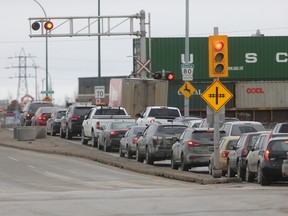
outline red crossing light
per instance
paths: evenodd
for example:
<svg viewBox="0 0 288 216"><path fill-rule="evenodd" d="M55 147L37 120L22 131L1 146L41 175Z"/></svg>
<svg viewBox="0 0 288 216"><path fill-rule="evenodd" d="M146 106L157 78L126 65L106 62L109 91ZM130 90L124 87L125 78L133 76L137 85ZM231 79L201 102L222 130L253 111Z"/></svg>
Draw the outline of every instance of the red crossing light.
<svg viewBox="0 0 288 216"><path fill-rule="evenodd" d="M44 28L47 30L51 30L54 26L53 22L49 21L48 21L44 24Z"/></svg>
<svg viewBox="0 0 288 216"><path fill-rule="evenodd" d="M170 81L174 79L175 77L176 76L172 73L167 73L166 76L166 80Z"/></svg>

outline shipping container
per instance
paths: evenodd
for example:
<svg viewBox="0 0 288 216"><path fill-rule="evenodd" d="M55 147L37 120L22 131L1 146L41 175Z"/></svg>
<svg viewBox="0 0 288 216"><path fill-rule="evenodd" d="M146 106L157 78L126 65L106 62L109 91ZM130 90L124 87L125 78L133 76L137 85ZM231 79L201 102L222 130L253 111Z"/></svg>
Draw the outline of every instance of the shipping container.
<svg viewBox="0 0 288 216"><path fill-rule="evenodd" d="M236 100L236 108L257 108L261 109L266 108L288 108L288 81L252 81L248 82L236 82L235 86Z"/></svg>
<svg viewBox="0 0 288 216"><path fill-rule="evenodd" d="M236 81L283 80L288 79L288 36L263 36L261 37L228 37L229 63L229 77L221 79L222 80ZM164 70L170 71L175 73L177 79L182 80L181 64L184 63L185 43L185 37L181 38L151 38L151 56L149 56L149 44L147 38L147 58L151 58L152 62L152 72ZM208 71L208 37L195 37L189 39L189 45L190 61L194 66L194 81L211 80ZM140 52L139 45L139 39L133 39L133 56L139 56ZM136 61L133 69L137 67Z"/></svg>

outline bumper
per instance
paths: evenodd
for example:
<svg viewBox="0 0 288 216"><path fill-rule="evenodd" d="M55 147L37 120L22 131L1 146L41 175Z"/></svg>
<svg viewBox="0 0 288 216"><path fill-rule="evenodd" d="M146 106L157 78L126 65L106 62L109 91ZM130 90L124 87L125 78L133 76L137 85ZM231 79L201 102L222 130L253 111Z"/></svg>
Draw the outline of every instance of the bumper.
<svg viewBox="0 0 288 216"><path fill-rule="evenodd" d="M200 155L198 154L188 154L185 156L186 162L186 164L188 164L192 167L204 166L208 166L209 164L209 160L211 156L211 154Z"/></svg>

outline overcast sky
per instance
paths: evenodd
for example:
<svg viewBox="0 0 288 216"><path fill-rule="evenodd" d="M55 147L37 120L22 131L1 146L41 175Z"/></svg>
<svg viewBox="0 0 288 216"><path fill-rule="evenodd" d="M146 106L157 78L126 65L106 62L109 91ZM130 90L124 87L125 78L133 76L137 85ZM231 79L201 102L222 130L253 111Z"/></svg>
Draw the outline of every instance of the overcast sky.
<svg viewBox="0 0 288 216"><path fill-rule="evenodd" d="M206 37L213 34L213 27L218 26L221 34L226 34L230 36L251 36L258 29L266 36L288 36L288 10L288 0L244 0L240 1L228 0L200 0L196 1L190 0L189 4L190 14L190 37ZM38 67L38 89L42 90L45 76L45 38L29 38L30 29L28 17L44 17L43 11L34 0L1 0L0 14L1 20L0 49L0 99L16 99L18 84L18 57L22 48L26 55L30 55ZM65 96L74 99L78 89L78 77L96 77L98 73L97 37L76 37L68 38L49 38L49 71L52 82L52 87L55 92L53 96L56 103L64 104ZM101 0L101 15L130 15L138 13L142 10L151 15L151 37L185 37L185 12L186 0ZM132 70L132 58L127 56L132 56L132 42L133 36L102 37L102 76L129 75ZM98 16L98 0L38 0L45 10L48 17L79 16ZM35 78L27 78L28 84L28 92L35 98ZM27 68L27 75L35 76L34 68ZM27 66L33 66L32 59L27 58Z"/></svg>

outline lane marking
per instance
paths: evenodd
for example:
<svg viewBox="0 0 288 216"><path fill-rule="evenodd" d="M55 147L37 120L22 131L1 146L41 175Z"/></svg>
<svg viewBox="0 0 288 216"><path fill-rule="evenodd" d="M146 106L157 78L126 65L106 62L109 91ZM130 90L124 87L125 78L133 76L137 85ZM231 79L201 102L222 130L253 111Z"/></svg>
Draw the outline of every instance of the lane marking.
<svg viewBox="0 0 288 216"><path fill-rule="evenodd" d="M7 157L15 161L19 161L19 160L10 156Z"/></svg>

